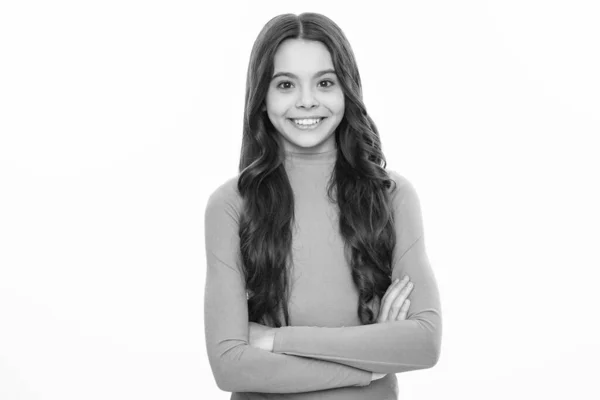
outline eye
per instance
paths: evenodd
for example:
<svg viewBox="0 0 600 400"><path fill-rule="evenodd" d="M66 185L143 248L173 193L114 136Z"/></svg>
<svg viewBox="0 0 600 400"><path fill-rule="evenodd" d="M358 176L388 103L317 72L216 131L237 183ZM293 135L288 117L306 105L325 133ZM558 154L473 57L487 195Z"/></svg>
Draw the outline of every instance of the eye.
<svg viewBox="0 0 600 400"><path fill-rule="evenodd" d="M289 85L293 84L289 81L282 81L275 87L282 89L288 89L291 87L282 87L282 85L291 84Z"/></svg>
<svg viewBox="0 0 600 400"><path fill-rule="evenodd" d="M323 83L326 82L330 84L326 86L321 86L327 88L333 86L334 84L334 82L330 80L324 80L319 83Z"/></svg>

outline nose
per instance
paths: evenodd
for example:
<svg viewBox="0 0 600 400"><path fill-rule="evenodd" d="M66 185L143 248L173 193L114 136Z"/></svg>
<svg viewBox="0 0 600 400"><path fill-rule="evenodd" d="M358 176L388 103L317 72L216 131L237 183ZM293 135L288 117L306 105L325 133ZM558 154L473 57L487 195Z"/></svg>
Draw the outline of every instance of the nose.
<svg viewBox="0 0 600 400"><path fill-rule="evenodd" d="M307 88L302 90L301 89L299 97L296 103L296 107L301 108L311 108L319 105L318 101L315 96L313 92L310 88Z"/></svg>

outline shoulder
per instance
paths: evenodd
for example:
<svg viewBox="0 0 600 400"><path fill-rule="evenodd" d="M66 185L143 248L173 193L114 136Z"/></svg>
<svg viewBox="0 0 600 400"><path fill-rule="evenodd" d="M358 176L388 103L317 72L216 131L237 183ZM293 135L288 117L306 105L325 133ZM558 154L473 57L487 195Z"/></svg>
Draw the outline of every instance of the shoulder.
<svg viewBox="0 0 600 400"><path fill-rule="evenodd" d="M238 191L237 186L239 176L236 176L229 178L212 191L208 199L205 212L205 217L220 215L226 213L233 217L237 217L242 203L242 199Z"/></svg>
<svg viewBox="0 0 600 400"><path fill-rule="evenodd" d="M416 202L418 206L419 199L415 187L412 182L403 175L399 174L396 170L387 169L388 174L390 178L394 182L395 186L391 194L392 201L396 206L409 205Z"/></svg>
<svg viewBox="0 0 600 400"><path fill-rule="evenodd" d="M412 186L410 181L403 175L399 174L397 171L390 169L386 169L387 172L389 176L396 184L399 188L402 188L408 186Z"/></svg>
<svg viewBox="0 0 600 400"><path fill-rule="evenodd" d="M389 176L395 182L396 186L390 197L393 209L394 219L398 234L397 239L400 243L407 244L411 244L423 234L422 212L419 197L413 184L404 176L392 170L387 170Z"/></svg>

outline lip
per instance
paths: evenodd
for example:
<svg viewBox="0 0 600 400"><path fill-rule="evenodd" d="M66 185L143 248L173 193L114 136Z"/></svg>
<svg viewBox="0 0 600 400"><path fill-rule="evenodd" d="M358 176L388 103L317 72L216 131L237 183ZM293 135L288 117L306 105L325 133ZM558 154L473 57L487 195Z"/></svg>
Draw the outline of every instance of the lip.
<svg viewBox="0 0 600 400"><path fill-rule="evenodd" d="M309 126L303 126L299 125L294 122L294 119L289 118L290 123L297 129L298 129L302 131L312 131L318 129L323 122L326 118L327 117L317 117L314 119L319 119L319 120L316 124ZM300 118L303 119L305 118Z"/></svg>
<svg viewBox="0 0 600 400"><path fill-rule="evenodd" d="M295 120L310 119L323 119L327 117L321 116L307 116L305 117L290 117L289 119Z"/></svg>

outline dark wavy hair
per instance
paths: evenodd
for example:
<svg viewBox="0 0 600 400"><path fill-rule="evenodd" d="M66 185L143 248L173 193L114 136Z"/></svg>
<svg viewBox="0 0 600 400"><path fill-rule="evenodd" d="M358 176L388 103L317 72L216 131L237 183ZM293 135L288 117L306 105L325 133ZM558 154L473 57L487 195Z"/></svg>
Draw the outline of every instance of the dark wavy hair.
<svg viewBox="0 0 600 400"><path fill-rule="evenodd" d="M280 44L290 38L319 41L327 47L344 94L345 102L344 116L335 132L337 158L328 185L327 193L332 202L337 202L339 209L339 228L345 244L345 256L351 266L353 281L359 292L357 311L361 324L374 324L376 316L370 306L370 301L381 299L391 282L392 254L396 241L390 197L396 185L385 170L386 161L381 149L379 134L363 103L361 81L353 52L342 30L330 19L318 13L303 13L299 15L285 14L274 17L263 27L252 48L247 74L242 145L237 186L244 203L239 222L240 251L247 288L249 320L281 328L282 314L286 325L290 324L288 307L289 295L287 266L291 263L292 229L294 217L294 196L284 167L285 153L278 139L276 131L263 108L274 67L274 56Z"/></svg>

